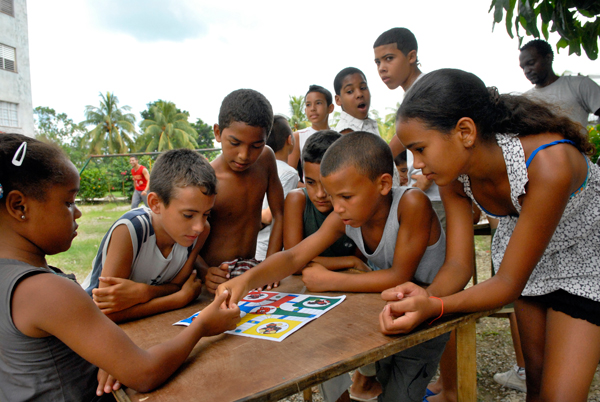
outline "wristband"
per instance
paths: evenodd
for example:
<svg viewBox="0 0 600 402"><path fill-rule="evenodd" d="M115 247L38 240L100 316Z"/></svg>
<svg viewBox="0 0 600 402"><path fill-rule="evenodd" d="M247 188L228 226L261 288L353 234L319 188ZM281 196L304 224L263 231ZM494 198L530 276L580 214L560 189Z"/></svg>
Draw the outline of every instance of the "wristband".
<svg viewBox="0 0 600 402"><path fill-rule="evenodd" d="M427 324L430 325L437 320L443 316L444 310L444 304L442 299L438 297L433 296L429 296L429 298L433 298L439 300L441 303L441 311L439 316L435 318Z"/></svg>

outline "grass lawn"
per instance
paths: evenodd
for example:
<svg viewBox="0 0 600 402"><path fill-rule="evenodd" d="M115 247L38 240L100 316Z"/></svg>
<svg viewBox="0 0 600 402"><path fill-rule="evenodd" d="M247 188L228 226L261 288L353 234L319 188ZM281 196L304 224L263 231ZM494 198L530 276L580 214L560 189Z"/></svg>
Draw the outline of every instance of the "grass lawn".
<svg viewBox="0 0 600 402"><path fill-rule="evenodd" d="M112 224L123 214L130 209L130 204L125 204L105 203L107 204L85 205L77 205L84 215L77 221L79 224L78 235L73 241L70 249L63 253L47 257L48 263L59 268L68 273L74 273L79 283L83 282L85 278L91 270L91 264L98 250L101 240Z"/></svg>

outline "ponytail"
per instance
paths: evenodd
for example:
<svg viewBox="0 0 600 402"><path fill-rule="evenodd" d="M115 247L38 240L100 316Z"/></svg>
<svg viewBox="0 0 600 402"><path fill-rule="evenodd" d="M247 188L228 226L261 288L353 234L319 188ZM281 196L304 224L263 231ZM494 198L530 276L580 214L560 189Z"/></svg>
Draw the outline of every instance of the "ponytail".
<svg viewBox="0 0 600 402"><path fill-rule="evenodd" d="M495 133L516 134L521 137L549 132L561 134L567 139L571 140L580 151L590 155L594 152L594 148L582 130L580 125L555 112L549 104L533 100L525 96L502 94L494 87L486 88L484 83L475 75L461 70L453 69L441 69L428 74L416 82L406 95L397 113L397 120L406 121L412 119L419 119L428 127L448 134L455 126L460 118L469 117L476 123L479 137L486 142L495 141Z"/></svg>
<svg viewBox="0 0 600 402"><path fill-rule="evenodd" d="M493 131L499 133L516 133L521 137L549 132L561 134L564 138L573 141L578 150L590 156L594 154L595 150L588 137L584 132L581 125L564 116L557 112L555 106L543 101L534 100L526 96L522 96L505 94L500 96L498 107L498 118L492 127Z"/></svg>

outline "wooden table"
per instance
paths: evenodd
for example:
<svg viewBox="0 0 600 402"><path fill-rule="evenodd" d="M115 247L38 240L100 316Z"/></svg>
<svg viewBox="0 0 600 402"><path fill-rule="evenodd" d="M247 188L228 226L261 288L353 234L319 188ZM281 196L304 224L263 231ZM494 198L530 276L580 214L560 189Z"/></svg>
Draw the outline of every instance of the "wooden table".
<svg viewBox="0 0 600 402"><path fill-rule="evenodd" d="M458 384L459 401L476 401L475 320L492 312L486 312L442 318L431 326L421 326L411 334L400 336L386 336L380 333L378 317L385 303L378 294L348 293L345 301L321 317L310 323L280 343L225 334L201 339L187 360L168 382L149 394L139 394L132 390L120 394L123 400L157 402L180 401L275 401L303 390L326 380L416 345L457 328ZM173 337L184 328L171 325L181 319L188 317L209 303L209 295L203 293L199 300L186 308L120 325L139 347L147 348ZM289 293L303 293L304 287L300 277L290 277L283 281L277 291ZM326 296L339 295L327 292Z"/></svg>

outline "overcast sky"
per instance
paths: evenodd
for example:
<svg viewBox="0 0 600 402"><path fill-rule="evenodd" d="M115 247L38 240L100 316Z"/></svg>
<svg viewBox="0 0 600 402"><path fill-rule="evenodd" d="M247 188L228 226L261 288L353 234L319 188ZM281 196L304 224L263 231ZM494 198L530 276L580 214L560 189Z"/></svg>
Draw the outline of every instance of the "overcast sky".
<svg viewBox="0 0 600 402"><path fill-rule="evenodd" d="M113 91L122 105L130 105L137 118L148 102L161 99L175 102L179 109L189 110L193 123L199 118L212 125L216 122L221 101L230 92L239 88L251 88L262 92L272 103L274 112L289 115L289 95L304 95L310 84L320 84L333 92L333 79L341 69L350 66L360 68L366 75L372 95L371 107L384 115L402 99L402 90L391 91L380 81L373 59L373 42L382 32L393 27L407 27L415 33L419 44L418 55L423 73L445 67L459 68L475 73L488 85L496 85L501 92L523 92L531 87L518 65L518 40L509 38L503 23L492 32L492 15L488 14L490 0L366 1L356 8L347 1L263 1L123 0L27 0L28 8L32 93L34 106L48 106L65 113L77 122L83 120L85 105L98 105L100 92ZM567 70L573 73L600 74L599 63L563 51L555 56L554 69L559 75Z"/></svg>

